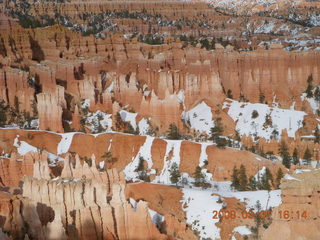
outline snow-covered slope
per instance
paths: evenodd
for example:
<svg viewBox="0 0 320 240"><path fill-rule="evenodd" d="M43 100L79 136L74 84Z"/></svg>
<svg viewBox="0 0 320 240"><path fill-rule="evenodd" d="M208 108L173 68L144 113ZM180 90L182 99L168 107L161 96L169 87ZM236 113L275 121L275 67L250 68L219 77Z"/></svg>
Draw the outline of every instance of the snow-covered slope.
<svg viewBox="0 0 320 240"><path fill-rule="evenodd" d="M272 135L280 135L282 130L286 129L288 133L288 136L294 138L297 130L303 126L303 120L306 113L302 111L298 111L289 109L283 109L276 107L270 107L267 105L258 103L254 104L245 102L240 102L233 100L228 99L224 104L223 108L228 108L228 114L236 123L236 129L240 135L251 135L264 138L270 140Z"/></svg>
<svg viewBox="0 0 320 240"><path fill-rule="evenodd" d="M193 230L199 231L199 236L203 239L209 238L212 239L220 239L220 229L215 225L220 219L213 219L213 211L215 210L219 211L222 207L222 203L218 203L219 197L217 196L212 196L211 192L207 190L193 189L185 188L182 190L184 195L182 202L183 206L185 206L184 211L186 211L187 223L191 225Z"/></svg>
<svg viewBox="0 0 320 240"><path fill-rule="evenodd" d="M193 108L186 112L182 112L182 119L186 122L184 123L188 124L194 129L200 133L204 132L208 134L209 136L210 132L210 128L214 127L213 116L211 110L211 109L203 100L202 102Z"/></svg>

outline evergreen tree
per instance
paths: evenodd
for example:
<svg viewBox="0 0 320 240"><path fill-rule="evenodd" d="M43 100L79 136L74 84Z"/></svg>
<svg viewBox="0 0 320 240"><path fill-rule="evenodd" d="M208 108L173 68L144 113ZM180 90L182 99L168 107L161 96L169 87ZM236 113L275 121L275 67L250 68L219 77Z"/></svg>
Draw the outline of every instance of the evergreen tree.
<svg viewBox="0 0 320 240"><path fill-rule="evenodd" d="M0 127L2 127L6 124L7 118L7 111L8 107L5 104L3 100L0 100Z"/></svg>
<svg viewBox="0 0 320 240"><path fill-rule="evenodd" d="M285 152L282 157L282 163L285 167L289 169L291 165L291 158L287 152Z"/></svg>
<svg viewBox="0 0 320 240"><path fill-rule="evenodd" d="M169 125L168 136L167 135L168 139L175 140L181 139L181 135L180 135L178 127L173 123L172 123Z"/></svg>
<svg viewBox="0 0 320 240"><path fill-rule="evenodd" d="M314 92L314 97L315 99L319 104L320 100L320 88L318 87L317 86Z"/></svg>
<svg viewBox="0 0 320 240"><path fill-rule="evenodd" d="M215 119L215 125L212 129L211 127L210 133L211 135L210 139L214 141L212 142L217 142L221 135L222 135L223 131L223 127L221 121L222 120L220 117Z"/></svg>
<svg viewBox="0 0 320 240"><path fill-rule="evenodd" d="M256 211L254 215L254 219L255 225L252 230L253 230L254 235L255 233L255 238L258 239L259 239L259 230L262 223L262 220L260 214L262 208L261 205L260 201L258 200L256 203L255 207Z"/></svg>
<svg viewBox="0 0 320 240"><path fill-rule="evenodd" d="M271 185L273 180L272 179L272 175L269 169L269 168L266 167L265 172L262 177L261 182L261 188L264 190L271 190Z"/></svg>
<svg viewBox="0 0 320 240"><path fill-rule="evenodd" d="M239 173L238 168L237 170L236 166L234 166L232 176L232 180L231 187L236 190L239 190L240 186Z"/></svg>
<svg viewBox="0 0 320 240"><path fill-rule="evenodd" d="M241 163L239 174L239 182L240 186L239 189L240 191L244 191L247 190L248 179L247 178L245 166L242 164Z"/></svg>
<svg viewBox="0 0 320 240"><path fill-rule="evenodd" d="M285 142L285 141L282 140L280 143L279 150L279 152L282 158L282 162L284 166L287 166L285 167L290 168L291 164L291 159L290 155L288 151L288 148Z"/></svg>
<svg viewBox="0 0 320 240"><path fill-rule="evenodd" d="M273 186L273 177L271 172L269 168L267 166L266 169L265 173L268 180L268 182L270 182Z"/></svg>
<svg viewBox="0 0 320 240"><path fill-rule="evenodd" d="M180 180L181 176L178 165L176 164L178 163L173 163L170 170L169 169L170 175L170 180L173 184L177 184Z"/></svg>
<svg viewBox="0 0 320 240"><path fill-rule="evenodd" d="M139 163L137 168L136 171L144 171L144 158L140 156L139 159Z"/></svg>
<svg viewBox="0 0 320 240"><path fill-rule="evenodd" d="M311 75L310 74L307 80L307 88L305 92L306 93L308 98L314 97L313 96L313 91L312 93L313 86L312 84L313 80L313 76Z"/></svg>
<svg viewBox="0 0 320 240"><path fill-rule="evenodd" d="M308 149L310 148L307 148L304 154L303 158L304 164L309 165L311 164L312 154L310 150Z"/></svg>
<svg viewBox="0 0 320 240"><path fill-rule="evenodd" d="M249 179L249 184L250 190L255 191L253 190L257 190L257 182L254 176L251 176Z"/></svg>
<svg viewBox="0 0 320 240"><path fill-rule="evenodd" d="M206 183L205 179L205 175L203 174L201 170L202 170L200 166L197 166L193 175L194 179L195 177L195 181L194 185L197 187L201 187L204 188L208 186L212 186L208 183Z"/></svg>
<svg viewBox="0 0 320 240"><path fill-rule="evenodd" d="M284 175L282 170L280 167L277 172L276 181L276 188L278 189L280 185L280 182Z"/></svg>
<svg viewBox="0 0 320 240"><path fill-rule="evenodd" d="M298 152L297 148L295 148L292 156L292 160L294 165L300 164L298 153Z"/></svg>

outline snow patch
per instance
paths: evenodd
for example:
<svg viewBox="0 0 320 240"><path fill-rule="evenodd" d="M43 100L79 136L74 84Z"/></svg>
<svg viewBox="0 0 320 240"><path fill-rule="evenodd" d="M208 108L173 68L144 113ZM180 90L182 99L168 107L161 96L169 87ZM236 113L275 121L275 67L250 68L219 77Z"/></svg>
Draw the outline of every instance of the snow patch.
<svg viewBox="0 0 320 240"><path fill-rule="evenodd" d="M236 123L236 128L240 135L251 135L264 138L270 140L272 135L274 135L274 131L277 131L279 136L281 134L282 130L286 129L290 138L295 138L295 134L298 129L302 127L303 120L306 113L302 111L291 110L287 109L283 109L276 107L270 107L265 104L256 103L256 104L240 102L232 100L228 100L229 102L225 102L223 108L228 108L228 114ZM269 115L271 121L266 121Z"/></svg>
<svg viewBox="0 0 320 240"><path fill-rule="evenodd" d="M108 114L99 110L94 113L88 113L86 117L85 118L85 122L86 124L90 124L90 126L86 126L92 131L90 132L96 133L100 132L102 130L111 131L112 125L112 117L111 119L112 114Z"/></svg>
<svg viewBox="0 0 320 240"><path fill-rule="evenodd" d="M302 181L298 179L291 176L292 175L286 174L284 177L284 179L289 180L300 181Z"/></svg>
<svg viewBox="0 0 320 240"><path fill-rule="evenodd" d="M148 165L148 169L151 169L153 165L151 151L152 145L154 138L155 137L147 136L144 144L140 147L139 151L135 157L132 157L132 161L127 165L123 171L126 177L126 181L127 180L139 181L139 174L136 170L139 165L140 159L141 157L146 161Z"/></svg>
<svg viewBox="0 0 320 240"><path fill-rule="evenodd" d="M61 135L61 140L58 145L57 149L57 153L58 155L63 154L68 152L72 142L73 136L77 133L75 132L73 132L71 133L58 134Z"/></svg>
<svg viewBox="0 0 320 240"><path fill-rule="evenodd" d="M154 182L158 183L171 184L170 177L170 170L174 162L175 163L178 165L179 168L180 162L180 156L181 140L164 140L167 142L166 151L164 159L164 166L159 176L156 176ZM171 159L169 159L170 152L172 155Z"/></svg>
<svg viewBox="0 0 320 240"><path fill-rule="evenodd" d="M149 121L150 119L151 118L147 119L143 118L139 121L138 125L139 129L139 134L142 135L147 135L149 133L150 129Z"/></svg>
<svg viewBox="0 0 320 240"><path fill-rule="evenodd" d="M182 112L182 118L185 122L186 124L190 124L191 128L195 129L196 130L200 133L204 132L209 135L210 133L211 128L214 127L214 123L212 119L213 117L211 110L211 109L203 100L202 102L193 108L186 112Z"/></svg>
<svg viewBox="0 0 320 240"><path fill-rule="evenodd" d="M246 226L239 226L235 228L234 228L232 232L236 232L242 235L248 235L252 233Z"/></svg>
<svg viewBox="0 0 320 240"><path fill-rule="evenodd" d="M182 203L183 209L186 213L187 223L192 226L192 229L198 231L201 239L207 239L205 238L216 239L220 239L220 230L215 224L219 222L219 219L213 219L213 210L219 211L222 207L222 203L218 203L219 197L217 196L212 196L212 192L208 190L189 189L185 188L181 191L184 193Z"/></svg>
<svg viewBox="0 0 320 240"><path fill-rule="evenodd" d="M127 122L129 122L131 126L132 126L135 131L137 127L136 120L137 113L132 113L124 110L120 110L119 113L121 117L122 121Z"/></svg>

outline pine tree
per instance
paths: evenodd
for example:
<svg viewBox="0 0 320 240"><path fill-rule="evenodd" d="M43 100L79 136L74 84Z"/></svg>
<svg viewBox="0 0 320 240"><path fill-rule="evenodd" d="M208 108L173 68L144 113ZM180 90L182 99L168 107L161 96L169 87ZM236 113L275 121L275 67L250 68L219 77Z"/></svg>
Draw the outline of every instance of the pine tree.
<svg viewBox="0 0 320 240"><path fill-rule="evenodd" d="M313 80L313 76L311 75L309 75L307 81L307 88L305 92L306 93L308 98L314 97L313 96L313 91L312 93L313 86L312 84Z"/></svg>
<svg viewBox="0 0 320 240"><path fill-rule="evenodd" d="M140 156L139 159L139 163L136 169L136 171L144 171L144 158Z"/></svg>
<svg viewBox="0 0 320 240"><path fill-rule="evenodd" d="M317 86L314 92L314 97L315 99L319 104L320 100L320 88L318 87Z"/></svg>
<svg viewBox="0 0 320 240"><path fill-rule="evenodd" d="M169 125L168 136L167 135L168 139L175 140L181 139L181 135L180 135L178 127L173 123L172 123Z"/></svg>
<svg viewBox="0 0 320 240"><path fill-rule="evenodd" d="M176 164L178 163L173 163L170 170L169 169L170 175L170 180L173 184L177 184L180 180L181 176L178 165Z"/></svg>
<svg viewBox="0 0 320 240"><path fill-rule="evenodd" d="M289 169L291 165L291 158L287 152L285 152L282 157L283 159L282 158L282 163L285 167Z"/></svg>
<svg viewBox="0 0 320 240"><path fill-rule="evenodd" d="M250 190L255 191L253 190L257 190L257 182L254 176L250 176L249 181Z"/></svg>
<svg viewBox="0 0 320 240"><path fill-rule="evenodd" d="M261 180L261 188L264 190L271 190L271 185L273 180L272 179L272 175L269 169L270 168L266 168Z"/></svg>
<svg viewBox="0 0 320 240"><path fill-rule="evenodd" d="M272 185L273 183L273 177L271 172L269 168L267 166L266 169L265 173L268 180L268 183L269 181Z"/></svg>
<svg viewBox="0 0 320 240"><path fill-rule="evenodd" d="M256 203L255 207L256 211L254 215L255 227L253 227L253 231L256 236L254 237L257 239L259 239L259 229L262 223L262 220L260 214L262 208L261 205L260 201L258 200Z"/></svg>
<svg viewBox="0 0 320 240"><path fill-rule="evenodd" d="M198 187L203 187L205 183L205 177L201 170L202 170L200 166L197 166L193 175L194 179L195 177L195 181L194 185Z"/></svg>
<svg viewBox="0 0 320 240"><path fill-rule="evenodd" d="M295 165L300 164L298 153L298 151L296 147L293 152L292 159L293 164Z"/></svg>
<svg viewBox="0 0 320 240"><path fill-rule="evenodd" d="M276 188L279 189L281 179L282 179L284 175L282 170L280 167L277 172L276 181Z"/></svg>
<svg viewBox="0 0 320 240"><path fill-rule="evenodd" d="M214 127L210 129L210 139L214 141L212 142L218 142L221 135L222 135L223 131L223 127L221 121L222 119L219 117L215 119L215 125Z"/></svg>
<svg viewBox="0 0 320 240"><path fill-rule="evenodd" d="M289 154L287 145L286 145L285 141L282 140L280 143L279 150L279 152L282 158L282 162L285 167L290 168L291 164L291 158Z"/></svg>
<svg viewBox="0 0 320 240"><path fill-rule="evenodd" d="M241 163L239 174L239 182L240 186L239 190L242 191L248 190L247 189L248 180L247 178L245 166L242 164Z"/></svg>
<svg viewBox="0 0 320 240"><path fill-rule="evenodd" d="M238 168L237 170L236 166L234 166L232 176L232 180L231 187L236 190L239 190L240 186L239 173Z"/></svg>
<svg viewBox="0 0 320 240"><path fill-rule="evenodd" d="M309 149L307 148L304 154L303 158L304 164L309 165L311 164L312 155Z"/></svg>
<svg viewBox="0 0 320 240"><path fill-rule="evenodd" d="M2 127L6 124L7 118L6 114L7 112L8 107L5 104L3 100L0 100L0 127Z"/></svg>

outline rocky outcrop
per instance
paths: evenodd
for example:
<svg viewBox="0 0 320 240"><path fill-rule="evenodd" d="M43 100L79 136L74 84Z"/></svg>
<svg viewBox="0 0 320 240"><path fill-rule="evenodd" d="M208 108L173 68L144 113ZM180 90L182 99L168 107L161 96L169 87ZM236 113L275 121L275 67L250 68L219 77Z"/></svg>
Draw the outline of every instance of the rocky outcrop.
<svg viewBox="0 0 320 240"><path fill-rule="evenodd" d="M32 176L33 172L33 161L31 157L29 156L23 157L19 157L15 154L12 154L10 158L0 158L0 186L5 187L18 187L22 177L25 175Z"/></svg>
<svg viewBox="0 0 320 240"><path fill-rule="evenodd" d="M138 239L169 239L166 235L160 233L153 221L148 210L148 203L139 199L133 206L127 200L125 193L126 185L119 174L114 170L108 170L108 172L99 172L93 163L92 168L85 164L81 167L79 161L79 157L76 155L76 166L73 170L68 156L63 169L60 178L51 179L46 159L36 154L35 158L34 177L30 176L23 177L23 196L18 195L16 196L0 192L3 196L0 202L0 219L5 223L0 223L0 227L12 237L15 239L22 239L26 236L33 239ZM83 174L81 179L76 178L78 174ZM99 174L105 176L100 178Z"/></svg>
<svg viewBox="0 0 320 240"><path fill-rule="evenodd" d="M273 222L265 232L263 235L262 239L278 238L291 240L300 239L319 239L320 235L320 224L319 203L320 183L319 179L320 175L318 170L310 171L296 170L296 174L293 174L290 178L286 178L281 181L282 199L282 204L278 207L274 209L272 214Z"/></svg>
<svg viewBox="0 0 320 240"><path fill-rule="evenodd" d="M273 162L250 152L231 148L220 148L214 145L202 146L207 144L202 144L193 142L180 140L176 141L178 149L174 150L169 140L157 138L153 138L149 149L145 150L150 152L150 156L153 163L153 168L159 174L165 166L165 162L170 160L174 151L180 151L176 158L180 159L180 171L188 173L190 176L194 173L195 169L200 163L200 159L206 157L208 161L206 168L213 174L213 179L218 180L230 180L234 165L238 167L242 164L246 166L248 176L255 175L263 166L267 166L275 176L278 167L283 168L282 164L278 162ZM80 178L84 175L93 176L100 181L106 181L107 177L103 174L98 172L96 167L89 168L84 158L91 159L93 166L107 160L103 155L110 152L111 161L105 163L105 169L115 168L119 171L124 170L126 166L130 164L137 155L141 154L140 150L147 141L147 137L122 134L110 133L100 134L96 136L80 133L73 136L68 152L71 153L77 153L82 160L76 157L72 164L67 161L65 162L66 168L63 176ZM62 137L54 133L38 131L32 139L28 138L29 132L21 130L0 130L0 136L4 136L8 139L7 142L13 142L17 135L19 135L19 140L24 141L33 146L39 149L45 149L49 152L56 154L59 142L61 141ZM5 152L16 151L16 148L9 146L3 149ZM46 145L41 139L46 139L50 140L50 144Z"/></svg>
<svg viewBox="0 0 320 240"><path fill-rule="evenodd" d="M137 41L137 38L126 38L118 34L111 35L103 39L96 39L92 36L84 37L61 26L54 26L43 29L26 30L17 26L13 28L9 28L1 34L6 52L5 59L21 58L24 63L14 67L22 68L26 65L25 71L14 69L7 62L3 61L5 67L0 76L0 83L3 89L0 97L13 106L13 100L17 91L22 110L33 112L31 104L37 101L41 129L48 129L63 132L62 122L71 121L75 129L82 129L79 125L81 112L80 103L82 99L89 99L91 111L101 110L114 114L124 106L129 106L142 117L150 118L154 127L159 129L158 135L162 135L166 132L170 123L175 123L184 131L181 115L183 110L189 110L198 102L206 100L219 110L227 92L237 99L241 98L257 103L261 96L270 104L274 100L287 109L294 101L297 110L302 109L305 104L301 103L300 95L306 88L308 77L312 75L314 85L319 84L319 55L318 51L298 52L290 52L274 47L268 50L259 49L255 51L241 52L235 51L230 48L220 48L210 51L189 45L185 46L178 40L169 39L161 45L150 45ZM28 78L38 81L35 89L27 85ZM32 55L43 54L40 60ZM9 41L15 44L15 48L10 47ZM26 40L20 39L21 35L25 36ZM235 129L231 126L227 133Z"/></svg>

